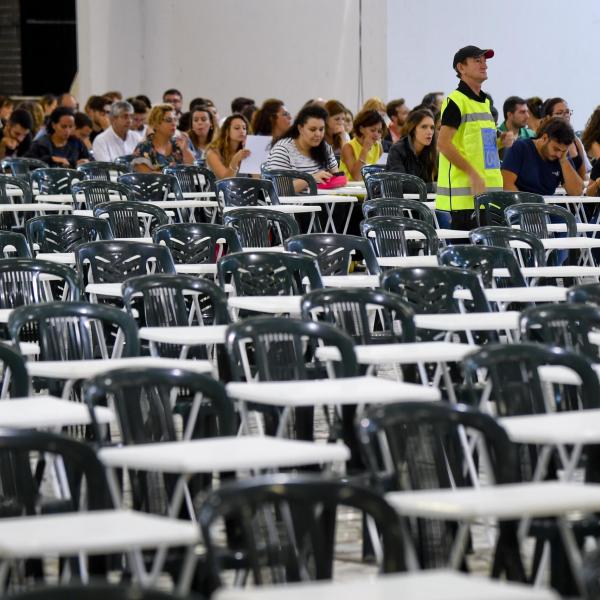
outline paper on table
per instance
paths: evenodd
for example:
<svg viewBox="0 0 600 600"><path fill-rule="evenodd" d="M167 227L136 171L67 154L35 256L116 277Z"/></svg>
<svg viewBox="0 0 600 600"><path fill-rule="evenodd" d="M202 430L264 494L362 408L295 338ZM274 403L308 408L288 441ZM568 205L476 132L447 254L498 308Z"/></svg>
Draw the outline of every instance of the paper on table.
<svg viewBox="0 0 600 600"><path fill-rule="evenodd" d="M387 163L388 153L383 152L376 164L385 166Z"/></svg>
<svg viewBox="0 0 600 600"><path fill-rule="evenodd" d="M271 146L272 140L272 136L254 135L248 135L246 139L245 148L251 151L250 156L242 161L239 171L242 173L253 174L260 174L261 170L260 167L267 159Z"/></svg>

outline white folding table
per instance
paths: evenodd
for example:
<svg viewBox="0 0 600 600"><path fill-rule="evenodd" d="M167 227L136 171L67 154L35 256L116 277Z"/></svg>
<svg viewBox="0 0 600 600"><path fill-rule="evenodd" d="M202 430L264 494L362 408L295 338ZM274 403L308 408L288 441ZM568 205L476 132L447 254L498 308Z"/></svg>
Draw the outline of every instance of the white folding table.
<svg viewBox="0 0 600 600"><path fill-rule="evenodd" d="M324 287L343 288L376 288L380 287L380 275L356 274L350 274L346 275L323 276L322 280Z"/></svg>
<svg viewBox="0 0 600 600"><path fill-rule="evenodd" d="M240 208L249 209L267 209L294 215L295 214L306 214L310 212L311 216L307 230L308 234L313 231L316 213L321 212L321 207L313 205L291 204L275 204L277 205L268 204L268 205L233 207L224 207L223 212L224 214L232 210L235 210Z"/></svg>
<svg viewBox="0 0 600 600"><path fill-rule="evenodd" d="M408 267L418 267L439 266L437 255L421 255L419 256L387 257L377 257L378 264L382 267L391 267L395 268Z"/></svg>
<svg viewBox="0 0 600 600"><path fill-rule="evenodd" d="M298 295L292 296L271 296L229 296L228 301L228 307L233 309L244 310L273 314L289 314L293 316L298 316L301 312L301 306L302 296Z"/></svg>
<svg viewBox="0 0 600 600"><path fill-rule="evenodd" d="M555 302L565 302L568 290L566 288L557 286L533 286L531 287L485 288L484 293L488 301L496 303L502 312L507 304L515 303L546 302L550 303ZM454 298L463 301L472 299L471 291L467 289L461 289L454 292Z"/></svg>
<svg viewBox="0 0 600 600"><path fill-rule="evenodd" d="M283 196L279 197L280 204L285 205L323 204L327 213L327 220L324 229L325 233L330 232L337 233L333 217L335 206L339 204L348 204L348 210L342 233L346 235L350 221L354 206L358 201L357 196L352 196L329 194L319 194L317 196L311 195Z"/></svg>
<svg viewBox="0 0 600 600"><path fill-rule="evenodd" d="M201 345L208 345L223 344L225 341L225 333L228 325L206 325L204 326L182 326L160 327L144 327L140 328L138 334L140 339L146 340L150 342L150 351L153 356L159 356L156 346L157 343L164 343L182 346L180 358L185 360L190 347Z"/></svg>

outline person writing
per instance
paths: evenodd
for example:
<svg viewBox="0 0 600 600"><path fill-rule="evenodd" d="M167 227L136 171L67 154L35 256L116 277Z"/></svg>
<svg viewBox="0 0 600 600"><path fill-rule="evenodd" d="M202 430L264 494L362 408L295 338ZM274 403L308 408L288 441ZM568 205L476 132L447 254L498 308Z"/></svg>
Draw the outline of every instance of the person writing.
<svg viewBox="0 0 600 600"><path fill-rule="evenodd" d="M384 119L377 110L363 110L356 115L353 125L354 138L342 146L340 169L350 180L362 180L361 170L363 166L377 163L383 152L381 141L384 134L385 126Z"/></svg>

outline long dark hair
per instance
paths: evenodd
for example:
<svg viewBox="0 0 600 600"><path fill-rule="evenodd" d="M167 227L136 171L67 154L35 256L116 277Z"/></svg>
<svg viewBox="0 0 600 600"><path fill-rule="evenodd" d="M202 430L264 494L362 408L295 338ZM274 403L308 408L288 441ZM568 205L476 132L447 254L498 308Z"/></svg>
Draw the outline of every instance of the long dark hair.
<svg viewBox="0 0 600 600"><path fill-rule="evenodd" d="M207 146L211 143L218 133L219 130L218 123L214 115L206 105L195 105L190 114L190 124L188 134L195 148L198 148L199 144L199 139L197 135L193 130L192 126L193 118L195 112L203 112L208 115L211 126L208 133L206 142Z"/></svg>
<svg viewBox="0 0 600 600"><path fill-rule="evenodd" d="M63 116L69 116L74 117L75 115L73 109L66 107L57 107L50 115L49 120L46 127L48 135L52 135L54 132L54 125L58 123Z"/></svg>
<svg viewBox="0 0 600 600"><path fill-rule="evenodd" d="M557 97L553 97L555 98L550 98L545 101L542 106L542 112L543 116L547 117L551 117L554 108L556 104L562 103L566 104L566 102L563 98Z"/></svg>
<svg viewBox="0 0 600 600"><path fill-rule="evenodd" d="M304 126L309 119L313 118L323 120L325 126L328 116L327 111L319 105L311 104L301 109L296 116L291 126L286 133L281 136L278 140L287 138L297 140L300 134L299 127ZM322 167L327 169L329 155L327 151L328 145L324 135L321 142L318 146L309 148L310 157Z"/></svg>
<svg viewBox="0 0 600 600"><path fill-rule="evenodd" d="M584 131L582 135L581 140L585 149L589 154L593 142L600 143L600 106L598 106L591 115L587 123Z"/></svg>
<svg viewBox="0 0 600 600"><path fill-rule="evenodd" d="M281 100L272 98L264 101L262 105L254 114L252 120L252 130L255 135L272 135L273 126L279 110L285 103Z"/></svg>
<svg viewBox="0 0 600 600"><path fill-rule="evenodd" d="M415 133L416 127L427 117L434 119L434 134L431 145L424 147L418 159L425 167L428 173L431 177L431 181L435 180L437 167L437 138L435 130L435 118L433 113L428 109L423 108L410 112L402 129L402 136L409 136L414 146Z"/></svg>

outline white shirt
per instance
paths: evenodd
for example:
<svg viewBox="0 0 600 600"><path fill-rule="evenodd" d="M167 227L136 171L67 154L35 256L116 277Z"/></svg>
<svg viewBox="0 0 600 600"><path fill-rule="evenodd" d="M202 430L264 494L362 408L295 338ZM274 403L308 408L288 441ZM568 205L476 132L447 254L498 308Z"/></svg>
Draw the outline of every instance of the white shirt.
<svg viewBox="0 0 600 600"><path fill-rule="evenodd" d="M127 135L125 140L119 137L111 126L95 138L93 144L93 153L96 161L100 161L113 162L118 157L131 154L141 139L138 134L128 129Z"/></svg>

